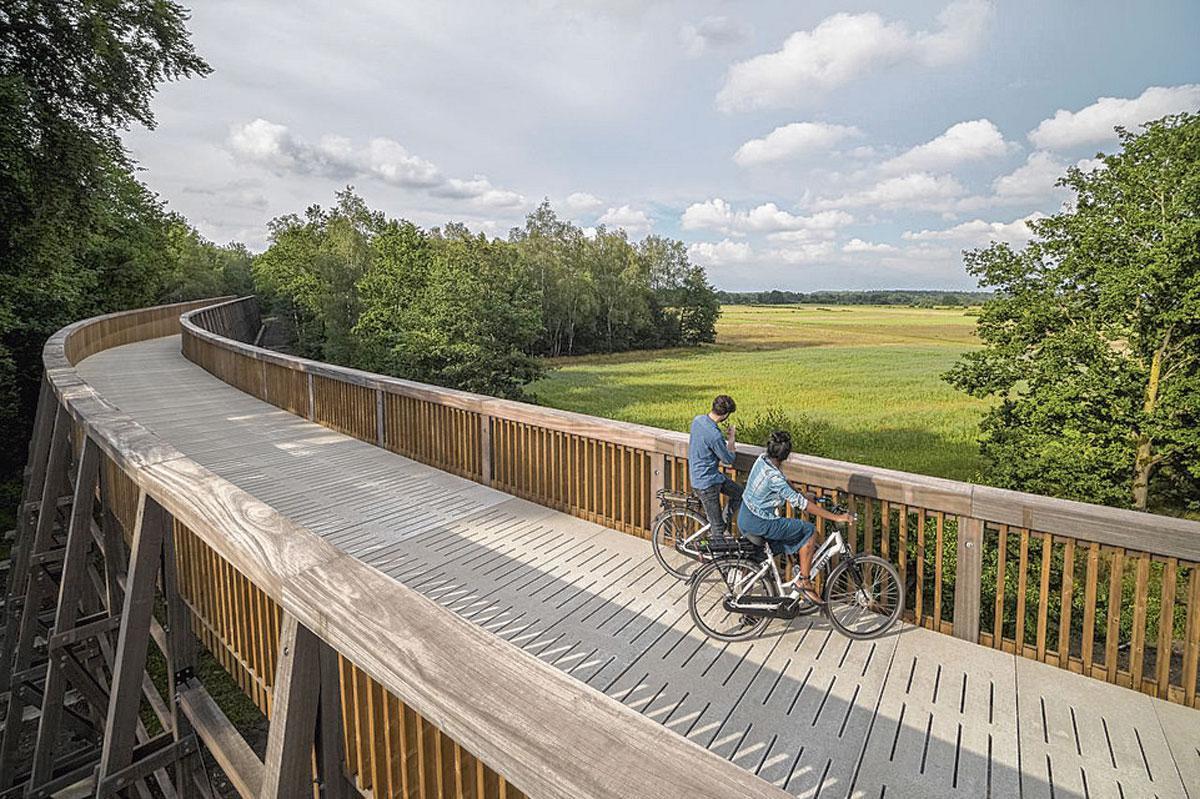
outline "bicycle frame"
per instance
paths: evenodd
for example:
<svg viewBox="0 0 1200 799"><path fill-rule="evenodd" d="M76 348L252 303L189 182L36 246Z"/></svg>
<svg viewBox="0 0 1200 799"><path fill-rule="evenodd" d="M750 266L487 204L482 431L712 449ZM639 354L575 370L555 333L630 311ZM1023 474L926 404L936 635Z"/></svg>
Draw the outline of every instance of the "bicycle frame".
<svg viewBox="0 0 1200 799"><path fill-rule="evenodd" d="M784 593L787 586L782 579L775 557L768 551L759 570L738 581L731 589L733 593L733 602L738 603L747 593L749 589L759 579L770 573L778 593L777 602L794 599L800 593L793 587L789 594ZM851 554L839 530L833 530L814 555L810 577L823 572L832 558L837 555Z"/></svg>
<svg viewBox="0 0 1200 799"><path fill-rule="evenodd" d="M674 548L683 553L699 559L703 556L699 551L687 546L694 540L706 534L711 528L711 523L707 523L702 526L694 533L682 541L677 541Z"/></svg>

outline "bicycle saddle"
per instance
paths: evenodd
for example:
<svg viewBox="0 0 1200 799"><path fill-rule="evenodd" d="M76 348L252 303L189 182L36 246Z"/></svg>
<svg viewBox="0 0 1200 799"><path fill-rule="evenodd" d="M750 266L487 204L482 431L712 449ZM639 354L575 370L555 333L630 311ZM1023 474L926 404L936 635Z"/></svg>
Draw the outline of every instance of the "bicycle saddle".
<svg viewBox="0 0 1200 799"><path fill-rule="evenodd" d="M758 547L766 547L766 539L760 536L742 531L740 534L742 538L746 539L751 543Z"/></svg>

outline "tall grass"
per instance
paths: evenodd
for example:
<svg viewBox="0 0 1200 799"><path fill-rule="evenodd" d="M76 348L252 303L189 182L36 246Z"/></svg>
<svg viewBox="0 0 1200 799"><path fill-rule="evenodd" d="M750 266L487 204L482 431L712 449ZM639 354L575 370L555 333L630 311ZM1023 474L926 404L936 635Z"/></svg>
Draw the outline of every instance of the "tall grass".
<svg viewBox="0 0 1200 799"><path fill-rule="evenodd" d="M530 387L535 398L553 407L683 431L693 416L706 410L715 393L730 393L737 400L743 427L772 407L791 417L810 419L823 428L829 456L844 460L963 480L973 479L980 465L976 442L978 418L985 405L952 389L939 378L973 342L974 319L962 311L881 307L725 306L715 347L556 360L552 374Z"/></svg>

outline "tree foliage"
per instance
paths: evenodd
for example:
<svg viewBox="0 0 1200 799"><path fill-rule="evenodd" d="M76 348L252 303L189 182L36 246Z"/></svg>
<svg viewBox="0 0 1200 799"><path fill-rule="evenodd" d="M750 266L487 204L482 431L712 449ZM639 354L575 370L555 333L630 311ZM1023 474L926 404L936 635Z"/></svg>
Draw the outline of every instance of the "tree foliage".
<svg viewBox="0 0 1200 799"><path fill-rule="evenodd" d="M247 284L249 256L242 248L219 248L203 240L181 218L167 213L157 198L135 179L117 132L132 123L153 126L150 101L158 84L165 80L207 74L208 66L194 53L185 27L186 13L175 2L12 0L0 8L0 483L15 479L22 464L41 371L41 346L50 334L71 321L101 312L214 293Z"/></svg>
<svg viewBox="0 0 1200 799"><path fill-rule="evenodd" d="M332 209L309 208L303 216L281 216L271 224L271 247L254 261L255 280L272 313L287 320L302 355L445 386L506 397L522 397L524 386L543 372L537 357L712 342L719 304L701 269L689 264L683 243L652 236L632 245L623 232L601 228L590 236L569 222L559 219L546 202L529 214L524 227L512 230L507 241L473 234L457 222L428 231L370 210L358 196L347 188Z"/></svg>
<svg viewBox="0 0 1200 799"><path fill-rule="evenodd" d="M559 219L547 200L527 216L525 227L510 230L509 241L516 248L520 262L531 273L540 292L544 330L535 347L539 355L556 356L692 345L714 341L720 303L702 268L689 262L683 242L652 235L635 244L628 241L625 231L600 227L590 236L568 221Z"/></svg>
<svg viewBox="0 0 1200 799"><path fill-rule="evenodd" d="M1071 208L1031 225L1036 237L1021 251L1001 243L965 254L967 269L998 294L984 306L978 322L983 348L965 355L946 377L954 385L974 395L999 398L982 423L981 446L988 463L986 479L1003 486L1116 505L1165 508L1198 503L1200 490L1200 115L1180 114L1149 123L1138 133L1118 128L1123 151L1101 158L1102 166L1086 172L1074 167L1059 182L1076 194Z"/></svg>

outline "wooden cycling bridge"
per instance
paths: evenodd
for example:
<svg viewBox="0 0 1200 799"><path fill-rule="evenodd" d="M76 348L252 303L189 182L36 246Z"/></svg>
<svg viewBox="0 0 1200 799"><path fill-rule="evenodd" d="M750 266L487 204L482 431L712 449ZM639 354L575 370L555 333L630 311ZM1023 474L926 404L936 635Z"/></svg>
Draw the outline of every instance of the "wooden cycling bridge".
<svg viewBox="0 0 1200 799"><path fill-rule="evenodd" d="M657 568L646 539L659 487L686 488L686 439L679 434L451 391L307 361L257 348L258 314L253 298L146 309L79 322L52 337L5 607L4 688L9 696L0 765L0 797L68 795L206 796L211 791L195 753L202 742L242 796L512 797L1200 797L1200 713L1196 712L1200 640L1200 524L794 455L786 467L797 484L852 502L860 515L851 543L899 563L908 584L909 620L883 639L858 643L841 637L817 616L772 626L760 640L728 645L703 639L689 621L684 587ZM213 701L195 673L197 646L209 649L271 720L265 754L252 751ZM150 639L167 662L165 695L145 673ZM161 733L142 724L142 705L159 717Z"/></svg>

